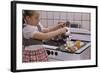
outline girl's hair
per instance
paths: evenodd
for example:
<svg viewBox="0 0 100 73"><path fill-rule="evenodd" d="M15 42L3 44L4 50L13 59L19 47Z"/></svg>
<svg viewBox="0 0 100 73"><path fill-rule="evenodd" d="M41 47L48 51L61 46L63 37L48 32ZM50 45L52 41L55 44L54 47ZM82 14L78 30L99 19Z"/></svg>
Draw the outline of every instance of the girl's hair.
<svg viewBox="0 0 100 73"><path fill-rule="evenodd" d="M23 19L23 25L25 22L24 20L26 16L31 16L35 13L37 13L37 11L33 10L24 10L22 11Z"/></svg>

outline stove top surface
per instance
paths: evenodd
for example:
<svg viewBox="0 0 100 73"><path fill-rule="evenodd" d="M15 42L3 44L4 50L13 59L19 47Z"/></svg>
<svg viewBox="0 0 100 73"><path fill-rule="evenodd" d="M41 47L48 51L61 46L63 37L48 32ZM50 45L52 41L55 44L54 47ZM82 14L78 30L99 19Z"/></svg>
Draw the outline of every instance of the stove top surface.
<svg viewBox="0 0 100 73"><path fill-rule="evenodd" d="M50 41L52 40L48 41L44 43L44 47L47 47L45 48L50 49L64 52L69 53L74 53L79 54L89 47L90 47L91 43L90 45L90 42L86 42L82 41L80 43L80 48L76 50L73 52L71 52L64 48L67 48L64 46L64 42ZM74 42L73 40L72 42Z"/></svg>

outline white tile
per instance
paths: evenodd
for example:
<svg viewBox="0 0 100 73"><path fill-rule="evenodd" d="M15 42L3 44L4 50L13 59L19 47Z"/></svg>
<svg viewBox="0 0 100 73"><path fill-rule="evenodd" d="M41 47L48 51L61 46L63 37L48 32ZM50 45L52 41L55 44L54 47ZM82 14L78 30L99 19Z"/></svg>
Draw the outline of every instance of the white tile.
<svg viewBox="0 0 100 73"><path fill-rule="evenodd" d="M53 12L54 14L54 19L60 19L60 12Z"/></svg>
<svg viewBox="0 0 100 73"><path fill-rule="evenodd" d="M82 28L85 29L90 30L90 22L88 21L82 21Z"/></svg>
<svg viewBox="0 0 100 73"><path fill-rule="evenodd" d="M68 20L68 12L66 12L66 20Z"/></svg>
<svg viewBox="0 0 100 73"><path fill-rule="evenodd" d="M47 20L41 19L40 22L44 27L47 27Z"/></svg>
<svg viewBox="0 0 100 73"><path fill-rule="evenodd" d="M48 11L47 14L48 19L54 19L53 14L53 12L52 11Z"/></svg>
<svg viewBox="0 0 100 73"><path fill-rule="evenodd" d="M47 12L45 11L41 11L40 16L41 19L44 19L45 18L46 20L47 16Z"/></svg>
<svg viewBox="0 0 100 73"><path fill-rule="evenodd" d="M51 26L55 25L54 24L53 22L55 21L51 20L48 20L48 27Z"/></svg>
<svg viewBox="0 0 100 73"><path fill-rule="evenodd" d="M71 23L83 24L82 23L82 21L71 21Z"/></svg>
<svg viewBox="0 0 100 73"><path fill-rule="evenodd" d="M54 24L58 24L59 20L54 20Z"/></svg>
<svg viewBox="0 0 100 73"><path fill-rule="evenodd" d="M88 13L83 13L82 16L82 20L90 20L90 14Z"/></svg>
<svg viewBox="0 0 100 73"><path fill-rule="evenodd" d="M64 19L60 19L59 22L66 22L68 20Z"/></svg>
<svg viewBox="0 0 100 73"><path fill-rule="evenodd" d="M67 17L65 16L67 16L65 12L60 12L60 19L66 19Z"/></svg>
<svg viewBox="0 0 100 73"><path fill-rule="evenodd" d="M70 21L74 19L74 15L73 17L74 14L72 12L68 12L67 15L67 20L69 20Z"/></svg>
<svg viewBox="0 0 100 73"><path fill-rule="evenodd" d="M74 20L82 20L82 14L80 13L74 13Z"/></svg>

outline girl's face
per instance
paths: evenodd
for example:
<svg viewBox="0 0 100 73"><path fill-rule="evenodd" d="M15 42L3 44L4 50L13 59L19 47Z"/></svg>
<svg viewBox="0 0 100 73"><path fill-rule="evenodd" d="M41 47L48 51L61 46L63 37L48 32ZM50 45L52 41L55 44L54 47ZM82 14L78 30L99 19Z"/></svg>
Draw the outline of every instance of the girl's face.
<svg viewBox="0 0 100 73"><path fill-rule="evenodd" d="M40 14L36 13L31 16L26 16L26 20L28 24L35 26L39 23L39 15Z"/></svg>

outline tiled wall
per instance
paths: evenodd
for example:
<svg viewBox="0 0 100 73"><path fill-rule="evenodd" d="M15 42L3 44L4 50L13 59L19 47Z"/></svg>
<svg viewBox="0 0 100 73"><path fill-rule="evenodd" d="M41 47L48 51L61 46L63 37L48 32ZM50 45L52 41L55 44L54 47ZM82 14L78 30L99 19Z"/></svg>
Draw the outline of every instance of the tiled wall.
<svg viewBox="0 0 100 73"><path fill-rule="evenodd" d="M51 26L55 24L55 25L59 22L61 21L62 22L70 21L72 23L77 24L81 27L78 28L82 28L90 30L90 13L83 13L79 12L81 13L77 12L62 12L58 11L60 12L56 11L58 12L54 11L38 11L40 14L40 19L41 25L42 23L44 27L46 27Z"/></svg>

